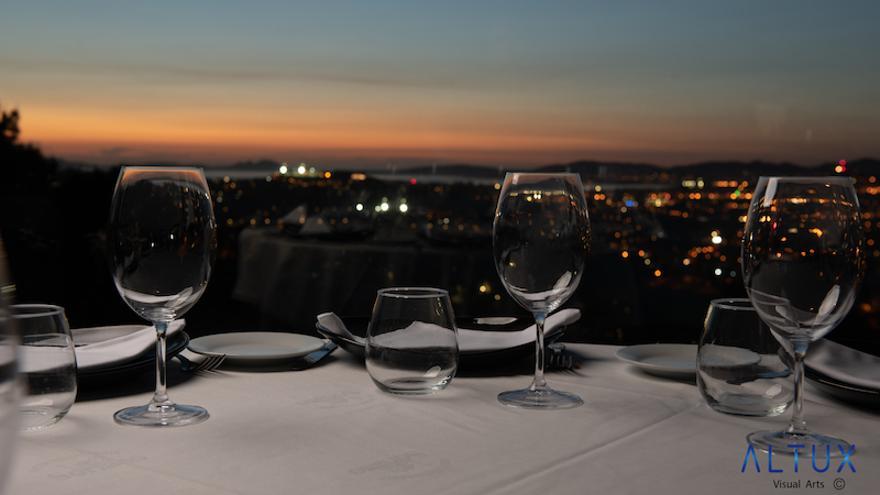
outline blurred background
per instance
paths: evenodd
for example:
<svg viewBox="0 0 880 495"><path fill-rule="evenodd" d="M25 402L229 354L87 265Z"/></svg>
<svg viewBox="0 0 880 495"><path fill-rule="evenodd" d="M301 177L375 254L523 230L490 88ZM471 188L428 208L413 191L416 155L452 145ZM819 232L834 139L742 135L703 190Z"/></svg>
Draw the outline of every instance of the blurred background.
<svg viewBox="0 0 880 495"><path fill-rule="evenodd" d="M584 316L565 339L603 343L696 342L711 298L744 296L740 271L740 240L752 189L760 175L847 175L856 178L867 239L868 273L854 310L833 337L876 350L880 309L878 215L880 59L876 58L878 5L853 1L843 7L824 2L666 2L662 3L536 2L186 2L156 2L134 6L107 2L33 3L5 7L0 22L0 69L0 223L17 301L62 304L73 327L131 322L134 318L116 293L108 266L106 225L115 181L121 164L174 164L203 166L208 177L220 231L214 273L205 296L186 317L190 335L245 330L313 331L315 314L326 310L352 316L368 316L377 288L422 284L448 288L459 316L521 315L497 279L491 253L491 221L504 172L520 170L579 172L587 190L593 229L591 261L579 289L566 306L581 308Z"/></svg>

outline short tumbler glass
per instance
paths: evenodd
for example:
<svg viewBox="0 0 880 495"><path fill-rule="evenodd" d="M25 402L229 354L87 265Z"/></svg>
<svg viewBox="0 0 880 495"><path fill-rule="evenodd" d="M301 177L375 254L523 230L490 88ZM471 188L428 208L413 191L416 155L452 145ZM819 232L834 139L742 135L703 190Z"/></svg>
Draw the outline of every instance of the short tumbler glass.
<svg viewBox="0 0 880 495"><path fill-rule="evenodd" d="M389 288L378 291L367 333L366 348L366 367L374 383L382 390L390 393L411 395L426 394L445 389L455 375L458 365L459 354L456 329L452 307L446 290L431 288Z"/></svg>
<svg viewBox="0 0 880 495"><path fill-rule="evenodd" d="M697 358L697 375L698 387L703 397L714 410L725 413L749 416L774 416L783 413L793 400L793 388L788 364L791 360L769 329L758 316L749 299L716 299L711 302L705 321L705 328L699 343Z"/></svg>
<svg viewBox="0 0 880 495"><path fill-rule="evenodd" d="M65 416L75 401L77 391L76 360L73 341L63 308L51 305L24 304L12 306L12 314L16 321L22 344L19 349L20 371L23 377L25 388L19 409L21 413L21 425L26 430L38 430L52 425Z"/></svg>

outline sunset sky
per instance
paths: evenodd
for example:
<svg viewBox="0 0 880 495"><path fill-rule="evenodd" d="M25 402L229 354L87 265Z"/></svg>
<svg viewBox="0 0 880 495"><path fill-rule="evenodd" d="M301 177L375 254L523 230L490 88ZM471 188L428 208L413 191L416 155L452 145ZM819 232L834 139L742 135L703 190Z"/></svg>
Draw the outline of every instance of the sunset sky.
<svg viewBox="0 0 880 495"><path fill-rule="evenodd" d="M446 1L246 2L156 0L148 2L19 2L2 8L0 31L0 106L21 110L23 138L62 158L107 164L164 161L221 165L256 158L318 162L328 166L458 162L521 165L588 159L676 164L707 160L788 160L807 164L880 155L880 33L880 2L739 1L729 2Z"/></svg>

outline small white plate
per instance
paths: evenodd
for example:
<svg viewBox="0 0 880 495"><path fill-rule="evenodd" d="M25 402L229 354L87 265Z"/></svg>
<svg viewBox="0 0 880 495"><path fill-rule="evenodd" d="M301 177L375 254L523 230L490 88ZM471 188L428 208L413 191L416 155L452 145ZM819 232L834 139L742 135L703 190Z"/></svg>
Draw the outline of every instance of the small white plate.
<svg viewBox="0 0 880 495"><path fill-rule="evenodd" d="M696 370L697 346L684 344L646 344L625 347L617 351L616 355L619 359L635 366L646 372L657 375L669 377L680 378L695 376Z"/></svg>
<svg viewBox="0 0 880 495"><path fill-rule="evenodd" d="M252 365L275 362L305 356L324 347L324 340L302 334L271 332L236 332L210 335L193 339L189 344L189 349L197 353L209 355L214 354L225 354L227 364Z"/></svg>

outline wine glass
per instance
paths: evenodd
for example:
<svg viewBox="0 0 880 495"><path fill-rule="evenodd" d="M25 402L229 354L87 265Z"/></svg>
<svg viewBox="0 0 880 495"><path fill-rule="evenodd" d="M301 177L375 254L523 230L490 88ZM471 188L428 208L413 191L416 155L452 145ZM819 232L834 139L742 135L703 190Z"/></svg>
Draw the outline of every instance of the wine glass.
<svg viewBox="0 0 880 495"><path fill-rule="evenodd" d="M763 177L758 181L749 209L742 247L743 276L746 290L757 312L783 346L794 357L794 407L789 427L782 431L758 431L748 435L748 442L765 451L771 448L776 453L793 453L792 444L808 452L814 447L837 454L839 445L847 449L850 444L842 439L810 432L804 419L804 358L810 343L821 338L836 327L852 307L857 290L864 273L863 237L857 196L853 186L854 180L847 177Z"/></svg>
<svg viewBox="0 0 880 495"><path fill-rule="evenodd" d="M513 407L548 409L572 408L583 404L582 399L574 394L553 390L547 384L544 377L544 323L547 316L567 300L577 288L584 270L590 247L590 225L581 179L575 174L535 173L507 173L500 193L493 226L493 249L496 269L505 288L518 304L533 314L537 329L535 375L529 388L501 393L497 398L501 403Z"/></svg>
<svg viewBox="0 0 880 495"><path fill-rule="evenodd" d="M198 423L208 419L208 412L202 407L176 404L170 400L166 392L166 333L169 323L185 314L201 297L209 281L216 244L216 227L209 188L201 169L182 167L122 167L116 186L112 204L110 227L114 282L122 298L135 313L154 324L157 333L156 390L149 404L120 410L113 416L118 423L145 426L180 426Z"/></svg>

